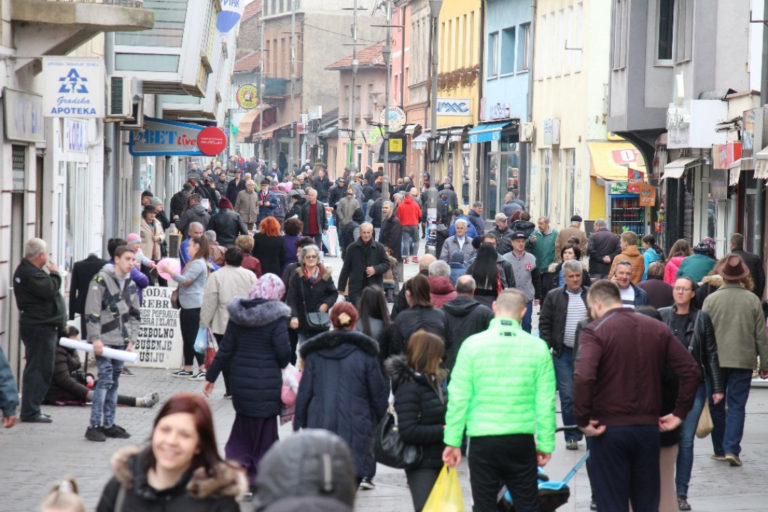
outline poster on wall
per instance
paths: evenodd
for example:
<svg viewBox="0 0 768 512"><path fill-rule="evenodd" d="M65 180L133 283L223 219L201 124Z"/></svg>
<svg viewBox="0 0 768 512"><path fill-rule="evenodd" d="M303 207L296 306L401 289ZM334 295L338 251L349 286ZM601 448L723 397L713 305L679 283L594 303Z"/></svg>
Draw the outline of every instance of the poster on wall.
<svg viewBox="0 0 768 512"><path fill-rule="evenodd" d="M140 311L141 318L139 334L134 350L139 354L139 360L136 366L152 368L177 368L182 366L183 348L179 320L179 311L171 307L170 299L173 289L166 287L149 286L143 290L143 301Z"/></svg>
<svg viewBox="0 0 768 512"><path fill-rule="evenodd" d="M656 200L656 188L651 185L643 183L639 185L639 207L651 207L655 206Z"/></svg>

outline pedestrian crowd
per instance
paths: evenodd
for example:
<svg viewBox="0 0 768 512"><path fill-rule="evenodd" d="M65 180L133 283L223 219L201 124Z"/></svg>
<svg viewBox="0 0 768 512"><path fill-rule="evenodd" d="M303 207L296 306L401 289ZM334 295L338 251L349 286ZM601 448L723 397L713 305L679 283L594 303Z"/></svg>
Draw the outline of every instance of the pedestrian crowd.
<svg viewBox="0 0 768 512"><path fill-rule="evenodd" d="M60 290L63 280L42 239L30 239L13 281L26 357L19 418L23 422L52 423L40 404L93 404L85 438L96 442L131 436L117 421L117 404L152 407L161 399L156 391L135 398L119 395L120 377L131 374L122 362L137 340L143 288L150 284L175 287L171 301L178 307L184 359L172 376L201 382L203 395L210 397L220 374L236 414L222 457L217 449L211 411L202 395L183 394L168 398L159 409L148 444L117 450L97 510L240 510L245 494L257 510L334 510L352 510L356 489L373 489L381 435L394 433L415 455L403 464L415 511L424 507L444 465L454 469L467 455L474 511L495 511L504 484L518 512L539 510L538 480L555 447L556 401L559 397L566 450L580 450L585 435L593 511L687 511L695 435L703 412L711 416L713 459L739 467L746 405L754 372L768 378L768 341L762 303L765 279L760 258L745 251L741 234L731 236L729 253L716 262L714 241L706 238L694 247L680 239L666 255L652 234L614 233L599 219L588 237L577 214L559 233L545 216L532 221L522 202L509 193L502 209L487 226L481 201L462 211L449 181L434 189L426 182L420 194L408 176L391 185L381 171L347 172L332 184L322 167L283 172L278 165L236 162L231 181L219 167L194 175L170 201L170 217L150 191L143 194L140 231L108 242L109 261L93 254L73 266L68 310ZM0 404L5 428L15 425L19 395L5 357L0 353ZM47 497L42 510L79 510L76 483L65 479ZM91 347L98 375L90 375L75 351L57 344L61 336L78 339L80 332ZM212 358L194 349L200 329L208 330L218 349ZM336 282L323 256L337 252L343 257ZM279 441L278 422L291 422L298 434ZM169 262L171 236L178 236L179 269ZM418 274L404 281L403 264L418 264ZM533 312L539 307L538 331L533 332ZM80 316L81 330L65 322ZM429 233L422 256L419 241Z"/></svg>

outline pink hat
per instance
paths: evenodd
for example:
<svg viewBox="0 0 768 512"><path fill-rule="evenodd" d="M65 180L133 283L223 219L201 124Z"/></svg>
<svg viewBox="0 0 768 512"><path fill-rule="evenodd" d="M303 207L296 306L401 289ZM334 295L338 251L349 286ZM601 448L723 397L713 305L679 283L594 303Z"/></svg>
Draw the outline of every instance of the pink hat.
<svg viewBox="0 0 768 512"><path fill-rule="evenodd" d="M126 242L128 246L141 242L141 236L135 233L131 233L126 236Z"/></svg>
<svg viewBox="0 0 768 512"><path fill-rule="evenodd" d="M285 292L285 286L281 278L271 273L266 273L261 278L256 281L250 290L249 294L250 298L259 298L267 300L280 300Z"/></svg>

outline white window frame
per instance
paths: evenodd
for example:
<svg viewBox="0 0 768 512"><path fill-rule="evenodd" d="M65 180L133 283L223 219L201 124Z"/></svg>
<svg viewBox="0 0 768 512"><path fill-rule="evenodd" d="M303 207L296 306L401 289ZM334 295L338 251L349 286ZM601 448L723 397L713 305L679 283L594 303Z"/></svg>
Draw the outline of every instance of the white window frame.
<svg viewBox="0 0 768 512"><path fill-rule="evenodd" d="M655 34L654 40L655 44L653 49L654 53L654 61L656 66L663 67L670 67L673 65L675 54L675 26L676 22L675 15L675 7L674 2L672 8L673 18L671 22L672 24L672 30L671 53L670 58L664 59L659 57L659 46L661 38L660 30L661 4L664 0L656 0L655 5L655 13L656 13L654 30ZM668 0L672 2L676 0Z"/></svg>
<svg viewBox="0 0 768 512"><path fill-rule="evenodd" d="M488 77L489 79L498 77L500 72L499 49L500 31L497 30L488 34L489 39L488 46L488 52L486 56L487 61Z"/></svg>
<svg viewBox="0 0 768 512"><path fill-rule="evenodd" d="M531 22L523 23L518 26L516 41L517 48L516 59L516 73L527 73L530 69L530 54Z"/></svg>

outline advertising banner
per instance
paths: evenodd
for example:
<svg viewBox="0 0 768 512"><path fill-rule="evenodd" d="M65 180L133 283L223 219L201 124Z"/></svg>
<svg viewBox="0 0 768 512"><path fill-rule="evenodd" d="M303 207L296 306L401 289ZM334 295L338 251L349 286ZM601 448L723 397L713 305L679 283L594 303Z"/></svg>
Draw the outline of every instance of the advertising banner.
<svg viewBox="0 0 768 512"><path fill-rule="evenodd" d="M44 117L53 117L101 118L105 117L105 74L103 61L97 58L44 57L42 66L43 104Z"/></svg>
<svg viewBox="0 0 768 512"><path fill-rule="evenodd" d="M182 366L183 348L179 320L179 310L172 308L170 300L173 288L152 286L143 289L143 302L140 310L141 320L138 338L134 350L139 356L138 366L156 368L178 368Z"/></svg>

